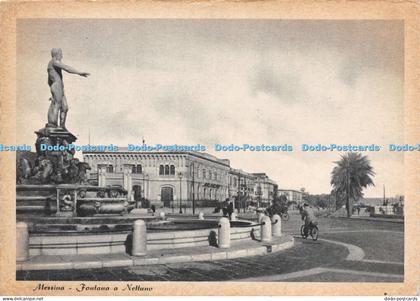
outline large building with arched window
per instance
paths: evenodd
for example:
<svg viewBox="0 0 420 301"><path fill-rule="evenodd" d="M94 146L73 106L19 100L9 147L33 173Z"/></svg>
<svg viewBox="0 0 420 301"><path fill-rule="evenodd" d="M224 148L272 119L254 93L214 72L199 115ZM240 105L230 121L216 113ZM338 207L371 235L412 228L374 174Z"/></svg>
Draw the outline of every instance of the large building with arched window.
<svg viewBox="0 0 420 301"><path fill-rule="evenodd" d="M257 182L257 177L251 173L247 173L241 170L231 168L229 160L220 158L201 152L134 152L120 147L117 152L83 152L84 161L91 166L89 180L100 186L116 185L124 187L136 199L146 198L157 207L192 207L192 202L198 207L213 207L227 199L239 201L239 196L247 196L247 200L255 198L255 186Z"/></svg>
<svg viewBox="0 0 420 301"><path fill-rule="evenodd" d="M121 148L116 152L83 152L84 159L91 167L89 179L101 186L114 185L121 185L136 197L144 197L157 206L172 207L186 206L191 207L193 199L197 206L213 206L229 197L228 190L228 176L230 169L230 164L229 160L220 159L208 154L195 152L134 152Z"/></svg>

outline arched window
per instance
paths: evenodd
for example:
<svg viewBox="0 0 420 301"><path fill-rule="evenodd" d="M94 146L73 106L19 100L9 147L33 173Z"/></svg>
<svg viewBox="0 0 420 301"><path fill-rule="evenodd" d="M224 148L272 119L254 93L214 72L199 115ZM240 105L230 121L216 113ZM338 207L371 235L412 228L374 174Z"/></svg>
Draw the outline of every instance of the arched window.
<svg viewBox="0 0 420 301"><path fill-rule="evenodd" d="M165 165L165 175L169 175L169 165Z"/></svg>
<svg viewBox="0 0 420 301"><path fill-rule="evenodd" d="M159 168L159 175L164 175L164 165L160 165Z"/></svg>
<svg viewBox="0 0 420 301"><path fill-rule="evenodd" d="M171 175L175 175L175 166L174 165L170 165L170 173Z"/></svg>
<svg viewBox="0 0 420 301"><path fill-rule="evenodd" d="M135 174L141 174L142 172L142 165L132 165L132 173Z"/></svg>

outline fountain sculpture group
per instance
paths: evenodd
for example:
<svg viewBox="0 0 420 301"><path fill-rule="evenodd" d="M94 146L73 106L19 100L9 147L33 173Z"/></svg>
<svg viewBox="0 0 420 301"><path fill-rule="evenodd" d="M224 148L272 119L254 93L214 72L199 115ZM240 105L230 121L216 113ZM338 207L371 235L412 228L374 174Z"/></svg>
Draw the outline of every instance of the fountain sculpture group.
<svg viewBox="0 0 420 301"><path fill-rule="evenodd" d="M90 168L88 164L75 158L75 150L71 146L77 139L71 132L66 129L66 120L68 108L64 88L62 70L85 77L90 75L86 72L80 72L73 68L62 63L62 50L54 48L51 52L52 58L48 65L48 82L51 92L50 105L48 111L48 123L41 129L35 132L37 136L35 144L36 152L18 152L17 157L16 179L17 185L17 215L25 215L83 216L87 215L109 213L126 213L135 206L128 201L126 193L123 189L104 187L89 185L87 178L87 172Z"/></svg>

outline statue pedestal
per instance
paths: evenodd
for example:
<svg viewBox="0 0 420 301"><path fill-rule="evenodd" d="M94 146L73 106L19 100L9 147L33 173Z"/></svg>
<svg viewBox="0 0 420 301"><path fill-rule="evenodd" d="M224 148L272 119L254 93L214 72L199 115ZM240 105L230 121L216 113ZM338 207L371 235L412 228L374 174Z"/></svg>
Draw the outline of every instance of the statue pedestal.
<svg viewBox="0 0 420 301"><path fill-rule="evenodd" d="M76 141L77 139L73 134L66 129L59 127L53 127L47 126L35 132L37 134L38 138L49 138L53 144L54 145L55 145L59 144L66 140L66 143L70 144Z"/></svg>
<svg viewBox="0 0 420 301"><path fill-rule="evenodd" d="M37 136L37 139L35 144L36 148L37 158L35 165L37 169L33 178L43 184L49 184L54 183L58 184L63 183L73 183L77 182L79 178L78 169L78 159L74 159L75 150L69 150L67 147L78 139L66 129L59 127L55 127L46 125L47 126L35 132Z"/></svg>

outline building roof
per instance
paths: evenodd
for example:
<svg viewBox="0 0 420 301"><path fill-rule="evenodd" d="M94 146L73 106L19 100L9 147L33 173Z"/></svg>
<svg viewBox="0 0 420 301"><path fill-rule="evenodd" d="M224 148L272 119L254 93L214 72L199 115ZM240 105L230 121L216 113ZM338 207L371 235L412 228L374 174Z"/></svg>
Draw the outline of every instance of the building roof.
<svg viewBox="0 0 420 301"><path fill-rule="evenodd" d="M252 173L256 178L256 180L260 182L267 183L274 185L278 185L277 184L274 180L270 179L266 173Z"/></svg>
<svg viewBox="0 0 420 301"><path fill-rule="evenodd" d="M240 169L231 168L229 159L222 159L210 154L202 152L192 151L129 151L127 147L118 147L118 150L114 151L105 150L103 151L83 151L82 153L83 155L98 154L122 154L145 155L152 155L179 154L188 155L199 158L207 160L230 168L230 173L243 177L246 177L254 180L264 178L268 182L274 185L277 185L275 181L271 180L265 173L251 173L244 171Z"/></svg>
<svg viewBox="0 0 420 301"><path fill-rule="evenodd" d="M254 175L260 177L268 177L266 173L251 173Z"/></svg>
<svg viewBox="0 0 420 301"><path fill-rule="evenodd" d="M152 155L179 154L190 155L199 158L214 162L225 166L230 167L230 161L227 159L222 159L204 152L182 151L129 151L127 147L118 147L118 150L114 151L105 150L103 151L83 151L82 153L83 155L88 154L123 154L146 155Z"/></svg>
<svg viewBox="0 0 420 301"><path fill-rule="evenodd" d="M230 173L236 175L243 177L247 177L249 178L256 179L256 177L251 173L244 171L241 169L239 169L231 168Z"/></svg>
<svg viewBox="0 0 420 301"><path fill-rule="evenodd" d="M292 192L303 193L301 194L305 193L301 191L300 190L292 189L278 189L278 191L283 191Z"/></svg>

